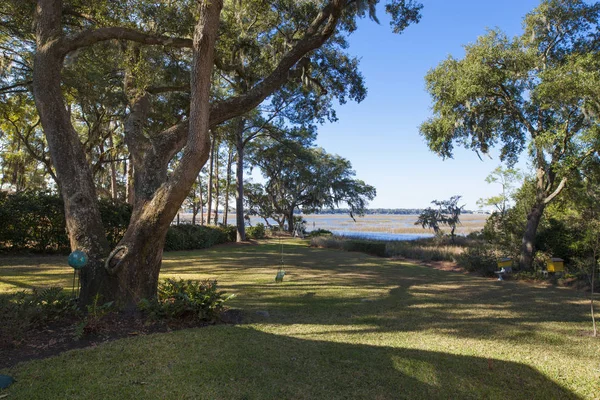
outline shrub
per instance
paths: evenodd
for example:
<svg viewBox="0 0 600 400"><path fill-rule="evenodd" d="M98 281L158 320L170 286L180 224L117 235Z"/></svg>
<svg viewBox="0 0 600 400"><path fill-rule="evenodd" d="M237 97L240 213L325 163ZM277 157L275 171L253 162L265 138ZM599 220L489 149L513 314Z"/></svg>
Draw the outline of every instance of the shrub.
<svg viewBox="0 0 600 400"><path fill-rule="evenodd" d="M386 242L380 242L364 240L348 240L343 242L343 249L347 251L351 251L360 252L381 257L386 257Z"/></svg>
<svg viewBox="0 0 600 400"><path fill-rule="evenodd" d="M171 226L167 232L164 249L166 251L173 251L201 249L211 247L215 245L234 241L235 239L231 240L231 233L227 230L220 227L195 225L187 224L182 224L175 226Z"/></svg>
<svg viewBox="0 0 600 400"><path fill-rule="evenodd" d="M314 247L339 249L347 251L360 252L372 255L383 257L387 256L386 249L386 242L381 242L366 240L361 240L349 239L332 236L316 236L311 239L311 246Z"/></svg>
<svg viewBox="0 0 600 400"><path fill-rule="evenodd" d="M15 252L25 251L46 252L68 252L70 249L66 226L62 199L57 195L46 192L28 192L11 194L0 192L0 250ZM113 246L121 239L127 227L131 214L131 205L105 200L101 200L99 206L101 215L106 231L107 238Z"/></svg>
<svg viewBox="0 0 600 400"><path fill-rule="evenodd" d="M497 258L495 252L488 246L481 245L467 248L464 252L457 257L458 264L470 272L478 272L485 276L493 276L495 271L497 270Z"/></svg>
<svg viewBox="0 0 600 400"><path fill-rule="evenodd" d="M252 239L264 239L266 235L266 230L265 225L261 223L257 223L255 226L249 227L246 228L246 234L247 238Z"/></svg>
<svg viewBox="0 0 600 400"><path fill-rule="evenodd" d="M437 244L436 239L422 239L424 240L405 241L389 242L386 249L388 255L392 257L397 256L409 259L418 260L427 262L432 261L452 261L456 260L457 256L464 251L463 247L456 245L445 245Z"/></svg>
<svg viewBox="0 0 600 400"><path fill-rule="evenodd" d="M4 341L8 343L13 342L21 338L30 329L37 328L46 323L70 314L77 315L78 311L76 304L76 300L72 298L59 287L49 287L45 288L36 288L29 290L11 294L0 295L0 342Z"/></svg>
<svg viewBox="0 0 600 400"><path fill-rule="evenodd" d="M310 247L315 247L322 248L343 249L344 247L344 240L340 238L333 236L316 236L311 239Z"/></svg>
<svg viewBox="0 0 600 400"><path fill-rule="evenodd" d="M224 303L235 296L233 295L226 295L218 289L216 280L195 281L191 280L173 279L166 279L159 282L158 289L158 298L153 300L142 300L139 306L141 310L146 312L150 316L156 318L184 318L191 317L195 319L213 321L217 319L224 308Z"/></svg>
<svg viewBox="0 0 600 400"><path fill-rule="evenodd" d="M309 233L308 236L310 238L321 236L329 236L333 235L331 231L323 229L316 229L318 230L314 230Z"/></svg>
<svg viewBox="0 0 600 400"><path fill-rule="evenodd" d="M235 242L237 239L237 227L234 225L227 225L219 224L220 228L224 231L226 239L226 242Z"/></svg>

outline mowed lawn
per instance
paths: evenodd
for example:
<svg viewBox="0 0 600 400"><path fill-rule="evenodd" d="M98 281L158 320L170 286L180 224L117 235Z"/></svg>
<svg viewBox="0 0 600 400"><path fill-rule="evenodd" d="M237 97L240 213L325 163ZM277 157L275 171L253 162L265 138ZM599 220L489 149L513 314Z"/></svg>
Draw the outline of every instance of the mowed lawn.
<svg viewBox="0 0 600 400"><path fill-rule="evenodd" d="M309 248L305 241L284 241L285 282L277 284L273 281L282 256L277 240L254 246L224 246L202 251L166 253L162 276L193 279L216 278L224 290L238 295L229 305L242 309L246 320L240 325L222 325L130 338L66 353L52 358L25 363L0 373L13 375L19 381L3 393L10 399L435 399L600 399L600 340L589 336L591 328L588 294L573 290L474 277L356 253ZM70 288L72 276L62 257L43 258L0 258L0 291L8 291L36 284L59 284Z"/></svg>

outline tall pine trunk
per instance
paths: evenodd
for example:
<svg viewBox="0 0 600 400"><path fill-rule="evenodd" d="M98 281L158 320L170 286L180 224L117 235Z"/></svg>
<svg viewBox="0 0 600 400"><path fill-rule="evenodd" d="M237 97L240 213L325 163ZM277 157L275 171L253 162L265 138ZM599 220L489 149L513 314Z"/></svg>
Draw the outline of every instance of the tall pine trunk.
<svg viewBox="0 0 600 400"><path fill-rule="evenodd" d="M212 202L213 194L213 174L214 164L215 146L216 138L213 137L211 141L210 154L209 168L208 175L209 175L207 191L207 220L206 224L211 225Z"/></svg>
<svg viewBox="0 0 600 400"><path fill-rule="evenodd" d="M227 226L228 222L229 200L230 185L232 172L233 156L233 149L231 146L229 147L228 156L225 192L225 204L224 209L223 226Z"/></svg>
<svg viewBox="0 0 600 400"><path fill-rule="evenodd" d="M246 241L244 213L244 205L243 201L244 197L244 148L243 131L245 122L243 118L240 118L240 121L237 127L236 138L236 151L237 155L236 166L236 228L237 236L236 241L239 242Z"/></svg>
<svg viewBox="0 0 600 400"><path fill-rule="evenodd" d="M214 171L215 175L214 180L214 197L215 201L214 212L214 217L213 221L215 226L218 225L218 221L219 201L220 195L219 172L219 157L220 143L217 143L215 147L215 154Z"/></svg>

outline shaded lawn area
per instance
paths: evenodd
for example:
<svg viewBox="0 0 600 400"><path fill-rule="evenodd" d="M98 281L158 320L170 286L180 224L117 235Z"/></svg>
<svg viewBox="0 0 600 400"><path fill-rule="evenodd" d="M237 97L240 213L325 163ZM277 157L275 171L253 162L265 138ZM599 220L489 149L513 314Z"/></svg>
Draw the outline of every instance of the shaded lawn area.
<svg viewBox="0 0 600 400"><path fill-rule="evenodd" d="M355 253L308 248L305 242L288 240L284 243L285 281L280 285L273 282L282 255L276 240L256 246L226 246L195 252L166 253L162 276L192 279L216 278L225 291L239 295L230 305L245 310L245 324L235 326L226 325L129 338L87 349L71 351L53 358L25 363L1 372L15 376L19 382L6 391L11 399L128 398L319 399L361 398L375 399L454 398L538 399L600 398L600 340L584 335L590 330L588 293L473 277ZM38 258L30 260L0 258L0 292L27 286L34 276L37 284L59 283L70 288L72 270L52 264L62 258ZM255 313L268 310L269 318Z"/></svg>

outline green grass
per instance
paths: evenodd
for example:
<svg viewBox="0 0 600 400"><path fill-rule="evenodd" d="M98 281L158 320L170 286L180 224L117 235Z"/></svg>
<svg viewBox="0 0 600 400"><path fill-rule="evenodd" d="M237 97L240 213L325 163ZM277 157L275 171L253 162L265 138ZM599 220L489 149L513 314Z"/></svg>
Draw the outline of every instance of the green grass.
<svg viewBox="0 0 600 400"><path fill-rule="evenodd" d="M53 358L25 363L1 372L15 376L19 381L6 392L10 399L69 399L73 398L132 399L198 398L215 399L434 399L438 398L539 399L600 398L600 340L583 334L591 330L587 293L510 281L502 282L442 271L356 253L310 248L302 241L285 241L284 262L287 273L283 284L273 283L281 255L276 240L258 246L220 247L202 251L165 254L163 277L176 276L188 279L216 278L225 291L238 294L230 305L244 309L246 323L237 326L225 325L131 338L65 353ZM51 259L0 259L1 291L27 286L31 277L42 276L36 283L71 285L69 268L52 266ZM268 311L271 317L263 317L255 311Z"/></svg>

